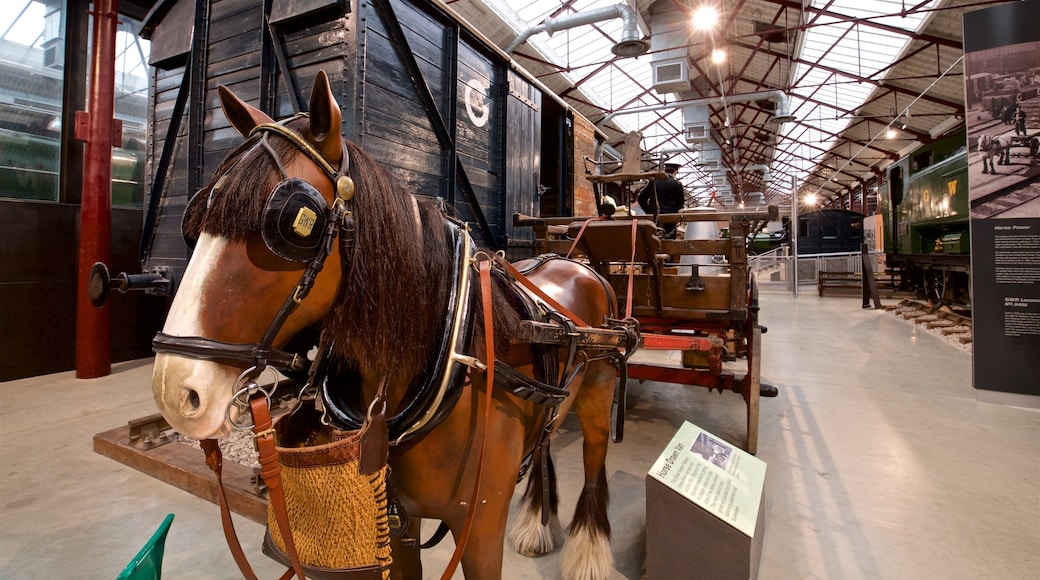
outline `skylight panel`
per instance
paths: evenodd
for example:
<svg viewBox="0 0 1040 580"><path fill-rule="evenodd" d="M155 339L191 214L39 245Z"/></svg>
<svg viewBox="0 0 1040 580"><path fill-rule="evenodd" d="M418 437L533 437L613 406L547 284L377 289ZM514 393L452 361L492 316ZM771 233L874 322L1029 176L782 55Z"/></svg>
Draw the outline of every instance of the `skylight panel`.
<svg viewBox="0 0 1040 580"><path fill-rule="evenodd" d="M898 15L906 6L901 0L837 0L830 2L814 0L813 7L829 13L815 18L809 13L807 20L815 25L806 30L801 54L793 78L797 83L792 89L792 110L804 122L818 126L823 137L820 146L824 151L830 149L836 139L826 134L839 135L853 119L853 114L869 97L875 85L869 82L855 82L859 77L871 78L894 62L912 39L912 35L883 29L871 24L882 24L911 32L918 30L925 18L925 14ZM794 139L795 126L789 125L784 128L785 139ZM870 22L853 22L849 20L871 18ZM804 152L804 148L796 145L795 150ZM806 115L804 111L812 111L812 116ZM809 99L817 102L810 107ZM840 15L849 16L843 20ZM805 157L815 158L816 154Z"/></svg>

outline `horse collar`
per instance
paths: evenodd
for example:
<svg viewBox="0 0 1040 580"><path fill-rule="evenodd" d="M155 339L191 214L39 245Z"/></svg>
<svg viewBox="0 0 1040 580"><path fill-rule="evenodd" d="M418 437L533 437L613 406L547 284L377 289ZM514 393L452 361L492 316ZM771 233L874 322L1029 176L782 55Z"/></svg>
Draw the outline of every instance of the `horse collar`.
<svg viewBox="0 0 1040 580"><path fill-rule="evenodd" d="M451 289L444 312L443 334L438 344L435 367L425 377L415 397L403 404L403 408L387 420L391 441L395 445L411 439L432 429L452 410L460 395L466 367L473 367L479 364L469 353L472 349L472 304L475 294L475 285L469 268L474 251L474 244L465 226L446 219L454 241L455 257ZM363 426L365 416L353 409L351 404L336 390L335 379L325 376L315 381L319 386L321 399L333 424L342 429L353 430Z"/></svg>

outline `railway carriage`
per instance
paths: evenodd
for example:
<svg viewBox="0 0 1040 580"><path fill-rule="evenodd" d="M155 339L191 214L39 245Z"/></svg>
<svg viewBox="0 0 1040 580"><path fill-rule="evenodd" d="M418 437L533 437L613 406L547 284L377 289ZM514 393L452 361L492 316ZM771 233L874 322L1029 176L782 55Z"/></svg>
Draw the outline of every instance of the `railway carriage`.
<svg viewBox="0 0 1040 580"><path fill-rule="evenodd" d="M276 119L300 112L317 71L325 71L343 111L343 134L366 149L400 182L420 194L442 198L470 225L478 242L516 259L532 254L531 230L513 226L511 219L515 213L566 215L592 200L591 187L574 171L575 161L594 154L599 136L594 127L439 3L420 0L274 0L264 3L247 0L169 0L158 3L145 21L145 34L152 38L151 141L149 148L152 174L141 252L145 271L167 271L175 283L190 256L181 236L180 221L190 196L207 182L217 165L241 140L218 112L217 86L224 85Z"/></svg>

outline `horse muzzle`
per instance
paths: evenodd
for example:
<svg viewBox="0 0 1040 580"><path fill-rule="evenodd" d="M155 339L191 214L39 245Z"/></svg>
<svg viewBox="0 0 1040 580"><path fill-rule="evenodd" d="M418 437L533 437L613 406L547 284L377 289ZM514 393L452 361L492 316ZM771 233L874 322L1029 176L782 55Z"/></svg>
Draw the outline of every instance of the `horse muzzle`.
<svg viewBox="0 0 1040 580"><path fill-rule="evenodd" d="M156 354L152 383L153 396L162 415L178 433L195 439L222 438L230 433L229 421L238 421L237 408L229 405L233 394L230 388L239 374L227 365L164 354Z"/></svg>

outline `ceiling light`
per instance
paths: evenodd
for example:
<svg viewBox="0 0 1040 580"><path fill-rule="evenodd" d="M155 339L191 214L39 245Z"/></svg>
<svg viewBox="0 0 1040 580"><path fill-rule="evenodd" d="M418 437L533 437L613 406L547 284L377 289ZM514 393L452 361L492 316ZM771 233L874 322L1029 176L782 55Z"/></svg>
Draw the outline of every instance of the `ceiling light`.
<svg viewBox="0 0 1040 580"><path fill-rule="evenodd" d="M726 60L726 51L723 49L713 49L711 55L711 61L715 64L720 64Z"/></svg>
<svg viewBox="0 0 1040 580"><path fill-rule="evenodd" d="M812 206L816 204L818 199L816 194L812 193L806 195L803 199L805 205Z"/></svg>
<svg viewBox="0 0 1040 580"><path fill-rule="evenodd" d="M706 31L714 28L718 22L719 16L718 11L714 6L708 5L702 5L694 11L691 21L695 29Z"/></svg>
<svg viewBox="0 0 1040 580"><path fill-rule="evenodd" d="M886 138L892 140L890 139L894 139L897 137L897 133L895 129L891 127L889 127L886 132Z"/></svg>

